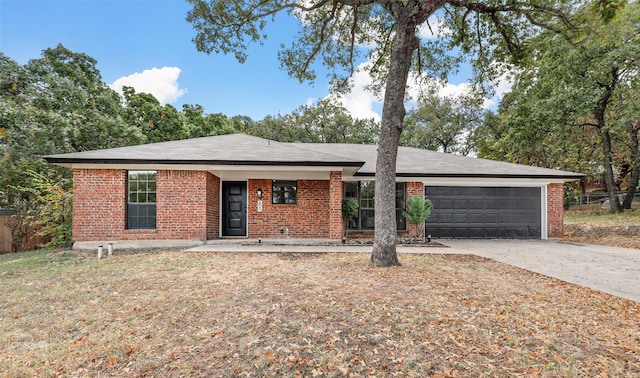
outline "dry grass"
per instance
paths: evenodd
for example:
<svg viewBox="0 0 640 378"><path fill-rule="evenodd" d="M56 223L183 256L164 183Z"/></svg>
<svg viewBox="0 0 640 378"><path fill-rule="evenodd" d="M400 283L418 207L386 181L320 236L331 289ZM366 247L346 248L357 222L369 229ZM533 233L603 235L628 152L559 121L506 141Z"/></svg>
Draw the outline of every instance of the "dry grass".
<svg viewBox="0 0 640 378"><path fill-rule="evenodd" d="M597 208L595 209L581 209L578 208L565 211L564 222L566 224L584 224L594 226L610 226L633 225L640 225L640 209L636 209L626 210L622 213L612 213L607 210Z"/></svg>
<svg viewBox="0 0 640 378"><path fill-rule="evenodd" d="M40 252L0 256L0 288L3 297L0 312L0 377L53 376L178 376L338 376L565 376L640 376L640 304L631 302L473 256L417 255L401 256L402 267L383 269L370 266L366 254L291 255L150 252L120 255L99 261L69 252Z"/></svg>
<svg viewBox="0 0 640 378"><path fill-rule="evenodd" d="M582 243L589 243L607 245L620 247L640 249L640 209L625 210L625 212L613 214L606 210L596 208L594 209L573 209L565 212L564 222L565 226L565 234L563 239Z"/></svg>

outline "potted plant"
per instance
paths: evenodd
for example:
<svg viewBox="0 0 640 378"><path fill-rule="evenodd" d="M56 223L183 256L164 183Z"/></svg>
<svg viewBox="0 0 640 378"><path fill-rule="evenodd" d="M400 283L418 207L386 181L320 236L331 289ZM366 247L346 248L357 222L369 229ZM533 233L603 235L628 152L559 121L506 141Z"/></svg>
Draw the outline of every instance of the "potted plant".
<svg viewBox="0 0 640 378"><path fill-rule="evenodd" d="M407 203L406 209L404 212L405 217L408 222L414 225L415 237L420 239L424 239L424 235L420 236L419 233L419 224L425 220L429 217L432 209L432 205L431 201L425 199L417 195L413 195Z"/></svg>
<svg viewBox="0 0 640 378"><path fill-rule="evenodd" d="M343 238L342 240L345 244L348 231L348 222L353 216L357 214L358 210L358 202L356 198L350 197L346 197L342 199L342 216L344 229Z"/></svg>

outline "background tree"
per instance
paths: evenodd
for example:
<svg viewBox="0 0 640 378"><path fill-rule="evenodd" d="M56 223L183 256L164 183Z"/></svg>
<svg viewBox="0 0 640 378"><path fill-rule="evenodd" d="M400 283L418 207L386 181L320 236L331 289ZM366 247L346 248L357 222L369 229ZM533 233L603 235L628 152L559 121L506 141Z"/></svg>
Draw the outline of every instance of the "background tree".
<svg viewBox="0 0 640 378"><path fill-rule="evenodd" d="M137 127L145 137L145 143L154 143L158 142L184 139L188 137L189 131L173 105L161 105L159 101L152 95L148 93L136 93L135 88L124 86L123 90L126 103L125 118L128 123Z"/></svg>
<svg viewBox="0 0 640 378"><path fill-rule="evenodd" d="M638 3L610 2L609 7L601 8L602 2L595 2L591 5L581 7L573 16L573 23L582 26L568 39L553 33L544 33L530 46L535 49L535 56L518 76L513 92L504 98L497 118L492 120L503 126L483 126L494 131L494 149L521 163L593 173L603 167L605 187L609 195L612 212L623 211L616 194L621 178L616 179L616 173L632 172L638 163L636 148L637 130L633 128L635 118L627 109L638 109L638 96L631 95L633 85L638 83L638 74L640 67L640 16ZM493 148L486 143L483 153ZM635 191L637 180L628 189Z"/></svg>
<svg viewBox="0 0 640 378"><path fill-rule="evenodd" d="M325 66L332 68L334 88L345 89L346 77L353 72L359 57L366 56L372 62L367 71L374 79L373 89L385 94L379 135L375 191L375 235L371 262L379 266L399 265L396 252L395 173L398 146L405 116L405 94L409 74L412 69L433 77L443 77L465 57L469 57L479 79L492 79L500 72L500 65L494 64L496 60L519 61L523 56L522 43L544 26L555 27L551 22L555 17L565 21L564 11L576 6L574 1L557 0L552 3L526 0L516 2L495 0L488 1L432 0L321 0L304 2L219 0L215 1L189 0L192 6L186 17L196 30L194 42L198 50L208 53L232 53L240 63L246 60L246 44L266 39L264 29L267 23L276 19L276 15L284 13L298 17L301 26L299 34L289 47L282 48L279 55L282 65L290 75L301 80L314 80L313 63L320 58ZM420 28L440 24L441 38L420 40L419 35ZM438 22L429 18L439 16Z"/></svg>
<svg viewBox="0 0 640 378"><path fill-rule="evenodd" d="M319 100L316 105L304 105L296 109L291 113L286 115L268 116L263 119L252 124L247 132L252 135L283 142L326 143L340 143L373 144L377 139L378 125L374 119L354 119L342 105L331 99Z"/></svg>
<svg viewBox="0 0 640 378"><path fill-rule="evenodd" d="M59 45L54 48L44 50L41 58L30 60L24 67L0 53L0 172L0 207L14 210L22 217L35 210L38 205L33 191L22 190L28 188L36 189L38 184L27 172L32 171L45 176L53 182L60 184L63 190L69 191L71 186L69 170L47 164L40 158L44 155L111 147L136 143L142 140L142 134L134 127L130 127L124 120L119 96L102 81L94 59L82 53L75 53ZM69 222L69 218L57 218Z"/></svg>
<svg viewBox="0 0 640 378"><path fill-rule="evenodd" d="M182 113L180 113L183 119L188 138L193 138L217 135L221 135L235 133L236 129L233 121L221 113L204 115L204 108L200 105L194 105L184 104Z"/></svg>
<svg viewBox="0 0 640 378"><path fill-rule="evenodd" d="M482 123L485 111L483 107L484 98L478 91L458 96L440 96L436 93L431 93L420 99L416 108L409 112L405 119L404 130L400 141L402 145L461 155L467 155L475 150L474 132Z"/></svg>

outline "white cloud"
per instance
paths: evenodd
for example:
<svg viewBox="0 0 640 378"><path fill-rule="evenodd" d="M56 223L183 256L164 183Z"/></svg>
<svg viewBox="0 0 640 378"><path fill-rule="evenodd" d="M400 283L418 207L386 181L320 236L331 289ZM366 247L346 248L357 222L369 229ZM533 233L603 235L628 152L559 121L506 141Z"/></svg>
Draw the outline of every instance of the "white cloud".
<svg viewBox="0 0 640 378"><path fill-rule="evenodd" d="M418 37L425 39L432 39L440 37L444 35L449 34L450 30L449 28L445 26L444 21L441 17L433 16L428 21L423 23L419 25L418 30Z"/></svg>
<svg viewBox="0 0 640 378"><path fill-rule="evenodd" d="M381 109L384 100L375 96L369 91L365 89L372 81L371 77L364 70L370 63L366 62L361 64L356 72L351 78L352 88L348 93L336 95L338 99L354 118L362 119L373 118L378 122L381 118L381 112L375 109ZM408 82L408 86L406 104L408 110L414 108L417 104L416 100L420 97L420 93L425 90L425 86L438 86L437 94L442 97L457 97L471 92L473 88L473 84L467 82L456 84L441 82L435 79L419 80L418 75L410 75ZM482 106L486 109L490 109L495 107L501 100L504 94L510 91L512 86L511 77L511 73L504 73L496 82L494 86L494 94L492 98L487 98Z"/></svg>
<svg viewBox="0 0 640 378"><path fill-rule="evenodd" d="M163 105L172 103L187 92L187 90L179 88L178 79L181 72L180 68L176 67L167 67L157 68L155 67L151 69L145 70L141 73L137 72L125 77L120 78L113 82L110 87L122 95L122 87L125 86L133 87L137 93L151 93Z"/></svg>
<svg viewBox="0 0 640 378"><path fill-rule="evenodd" d="M350 79L352 84L351 90L348 93L336 95L338 99L349 112L353 118L360 119L368 119L372 118L379 122L382 116L374 110L374 104L382 104L382 99L376 97L369 91L365 88L372 83L372 79L365 70L370 63L366 62L359 65L357 70Z"/></svg>

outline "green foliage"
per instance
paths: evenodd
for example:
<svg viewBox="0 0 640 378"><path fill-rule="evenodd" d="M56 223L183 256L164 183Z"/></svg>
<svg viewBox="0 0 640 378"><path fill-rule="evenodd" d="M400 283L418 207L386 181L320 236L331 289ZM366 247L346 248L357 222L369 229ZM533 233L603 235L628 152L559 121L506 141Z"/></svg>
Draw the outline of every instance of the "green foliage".
<svg viewBox="0 0 640 378"><path fill-rule="evenodd" d="M431 200L425 200L423 197L416 195L410 197L406 205L406 209L404 212L405 217L408 222L414 225L415 235L418 238L419 228L419 224L426 220L430 216L431 212L433 206Z"/></svg>
<svg viewBox="0 0 640 378"><path fill-rule="evenodd" d="M17 190L27 195L31 198L30 208L23 220L28 225L34 227L36 234L50 240L47 247L62 247L71 244L72 218L72 191L64 188L69 185L57 182L45 175L28 169L25 173L30 180L31 185L27 187L16 187Z"/></svg>
<svg viewBox="0 0 640 378"><path fill-rule="evenodd" d="M357 214L358 210L358 202L356 198L350 197L346 197L342 199L342 216L343 220L348 220L350 219Z"/></svg>
<svg viewBox="0 0 640 378"><path fill-rule="evenodd" d="M344 225L344 234L346 237L348 230L348 221L355 216L358 212L358 208L359 208L357 199L352 197L344 197L342 200L342 217Z"/></svg>
<svg viewBox="0 0 640 378"><path fill-rule="evenodd" d="M564 193L563 202L563 206L565 210L569 208L571 204L579 202L580 198L580 194L578 190L576 189L574 185L570 184L565 184L563 185Z"/></svg>
<svg viewBox="0 0 640 378"><path fill-rule="evenodd" d="M426 200L422 196L415 195L411 197L407 203L406 208L404 212L404 216L409 223L416 225L424 221L430 216L432 208L432 204L430 200Z"/></svg>
<svg viewBox="0 0 640 378"><path fill-rule="evenodd" d="M352 118L346 108L333 99L325 99L320 101L315 105L303 105L288 115L267 116L263 120L252 123L246 131L249 134L283 142L328 143L342 143L371 144L376 142L378 133L378 124L372 119L365 120Z"/></svg>
<svg viewBox="0 0 640 378"><path fill-rule="evenodd" d="M400 140L402 145L456 154L467 155L475 150L474 132L481 124L485 112L482 108L484 98L477 91L456 97L441 97L436 93L432 93L419 100L418 107L411 111L405 119L404 130Z"/></svg>

